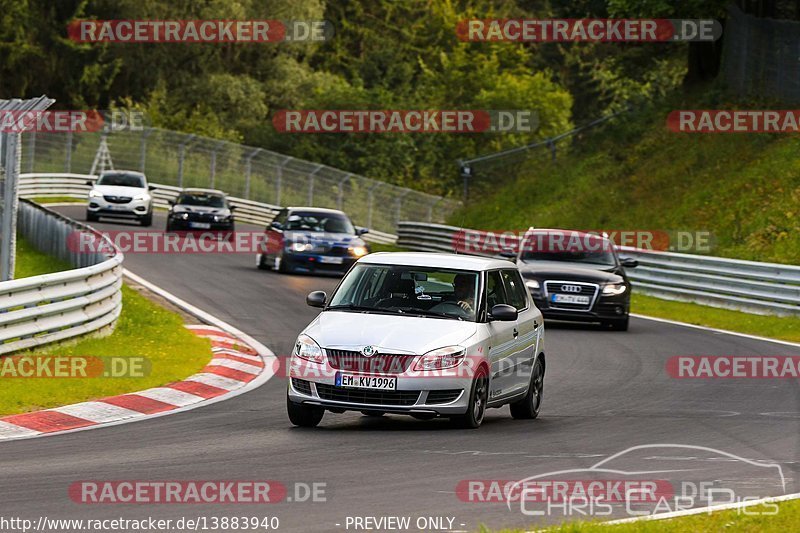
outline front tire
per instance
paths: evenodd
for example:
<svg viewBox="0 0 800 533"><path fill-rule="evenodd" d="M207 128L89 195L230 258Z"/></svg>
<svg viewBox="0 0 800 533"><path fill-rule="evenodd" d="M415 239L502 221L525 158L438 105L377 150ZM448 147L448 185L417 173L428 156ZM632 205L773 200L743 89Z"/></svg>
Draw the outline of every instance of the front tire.
<svg viewBox="0 0 800 533"><path fill-rule="evenodd" d="M309 406L293 402L287 397L287 411L290 422L295 426L304 427L316 427L321 421L324 414L324 409L314 406Z"/></svg>
<svg viewBox="0 0 800 533"><path fill-rule="evenodd" d="M486 371L481 368L477 372L474 379L469 401L467 413L457 416L452 419L456 426L465 429L477 429L483 421L488 400L488 377Z"/></svg>
<svg viewBox="0 0 800 533"><path fill-rule="evenodd" d="M87 210L86 215L86 221L89 222L96 222L99 220L99 216L96 214L92 212Z"/></svg>
<svg viewBox="0 0 800 533"><path fill-rule="evenodd" d="M150 212L143 216L140 220L141 226L144 227L148 227L152 226L153 215L151 210Z"/></svg>
<svg viewBox="0 0 800 533"><path fill-rule="evenodd" d="M537 418L539 413L543 396L544 367L540 358L537 358L533 369L528 391L525 397L520 401L510 404L510 408L511 414L514 419L533 419Z"/></svg>

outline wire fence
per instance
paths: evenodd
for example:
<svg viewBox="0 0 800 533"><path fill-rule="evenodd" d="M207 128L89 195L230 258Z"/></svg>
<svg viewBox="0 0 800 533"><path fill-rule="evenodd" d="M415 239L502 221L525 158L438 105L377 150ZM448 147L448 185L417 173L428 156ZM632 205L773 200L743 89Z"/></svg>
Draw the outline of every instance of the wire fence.
<svg viewBox="0 0 800 533"><path fill-rule="evenodd" d="M800 22L757 17L744 13L737 7L733 5L728 8L724 40L721 70L723 78L730 90L740 96L758 96L777 99L787 103L800 103Z"/></svg>
<svg viewBox="0 0 800 533"><path fill-rule="evenodd" d="M104 134L114 168L136 170L146 173L148 181L181 187L199 187L220 189L233 196L280 206L296 205L335 208L347 212L356 224L380 231L394 233L399 220L409 219L442 223L461 203L455 200L396 186L331 167L287 156L259 148L155 128L144 128L138 131L125 130L106 134L100 133L63 134L26 132L22 140L22 171L29 173L61 172L74 173L90 173Z"/></svg>

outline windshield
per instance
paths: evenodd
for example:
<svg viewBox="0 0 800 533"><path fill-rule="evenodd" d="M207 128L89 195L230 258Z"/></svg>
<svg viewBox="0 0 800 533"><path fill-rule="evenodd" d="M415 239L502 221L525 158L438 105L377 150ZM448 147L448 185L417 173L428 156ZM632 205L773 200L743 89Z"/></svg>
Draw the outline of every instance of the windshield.
<svg viewBox="0 0 800 533"><path fill-rule="evenodd" d="M571 262L607 266L616 265L613 250L613 245L607 240L597 235L582 233L558 233L539 233L527 236L520 257L523 262L528 263L539 261Z"/></svg>
<svg viewBox="0 0 800 533"><path fill-rule="evenodd" d="M144 188L144 179L141 175L128 173L108 173L103 175L97 180L97 185L118 186Z"/></svg>
<svg viewBox="0 0 800 533"><path fill-rule="evenodd" d="M332 298L328 309L337 309L364 312L386 313L402 315L423 316L450 319L475 321L478 284L478 273L426 267L408 266L358 264L346 277Z"/></svg>
<svg viewBox="0 0 800 533"><path fill-rule="evenodd" d="M177 205L198 206L218 208L225 208L225 198L219 195L204 193L182 193L177 200Z"/></svg>
<svg viewBox="0 0 800 533"><path fill-rule="evenodd" d="M287 230L318 232L338 233L355 234L355 229L351 222L345 217L341 215L322 213L292 213L287 220L285 228Z"/></svg>

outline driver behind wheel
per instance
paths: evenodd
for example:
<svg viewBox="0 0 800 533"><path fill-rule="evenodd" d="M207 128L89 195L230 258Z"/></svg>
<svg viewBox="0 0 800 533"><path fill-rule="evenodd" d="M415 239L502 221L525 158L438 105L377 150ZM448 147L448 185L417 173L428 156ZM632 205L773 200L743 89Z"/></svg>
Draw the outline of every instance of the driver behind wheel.
<svg viewBox="0 0 800 533"><path fill-rule="evenodd" d="M473 312L475 303L474 298L475 288L474 284L475 276L466 274L457 274L454 278L454 295L456 302L464 311Z"/></svg>

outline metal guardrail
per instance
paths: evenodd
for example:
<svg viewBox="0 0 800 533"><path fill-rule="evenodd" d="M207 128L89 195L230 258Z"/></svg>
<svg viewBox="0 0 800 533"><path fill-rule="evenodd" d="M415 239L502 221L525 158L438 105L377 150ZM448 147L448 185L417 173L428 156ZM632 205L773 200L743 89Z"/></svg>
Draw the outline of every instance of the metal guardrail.
<svg viewBox="0 0 800 533"><path fill-rule="evenodd" d="M115 248L112 242L82 223L73 221L55 212L22 199L19 206L19 232L39 250L70 262L76 269L19 279L0 283L0 355L22 350L100 330L113 324L120 314L122 306L121 297L123 254ZM80 253L73 241L78 232L95 235L98 245L95 253Z"/></svg>
<svg viewBox="0 0 800 533"><path fill-rule="evenodd" d="M758 314L789 315L800 315L800 267L790 265L749 261L707 256L645 250L628 247L617 247L620 254L639 260L639 267L626 271L635 289L642 293L672 300L686 301ZM480 231L450 226L405 221L398 224L398 246L419 251L455 252L454 240L459 231ZM495 252L475 255L495 256Z"/></svg>
<svg viewBox="0 0 800 533"><path fill-rule="evenodd" d="M29 173L20 175L19 186L19 196L24 198L45 197L55 197L62 196L85 199L90 189L86 182L97 177L92 175L65 173ZM266 226L283 207L236 197L230 196L229 200L231 205L236 207L235 220ZM151 183L156 188L153 192L154 203L157 207L168 208L170 200L175 200L181 191L180 187L156 183ZM395 235L370 229L370 233L364 235L365 240L372 242L384 244L392 244L397 240Z"/></svg>

